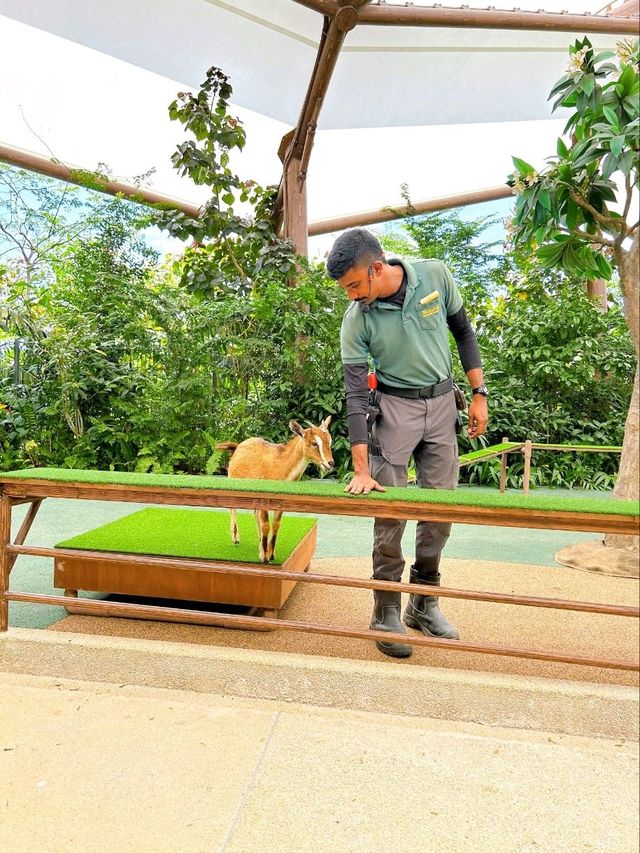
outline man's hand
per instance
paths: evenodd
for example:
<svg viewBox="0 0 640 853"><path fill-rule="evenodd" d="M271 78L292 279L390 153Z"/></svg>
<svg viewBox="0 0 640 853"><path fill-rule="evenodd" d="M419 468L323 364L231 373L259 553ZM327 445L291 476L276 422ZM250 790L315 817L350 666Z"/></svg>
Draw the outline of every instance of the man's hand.
<svg viewBox="0 0 640 853"><path fill-rule="evenodd" d="M383 492L386 490L368 474L354 474L354 476L348 485L346 486L344 491L348 493L357 495L364 494L364 495L368 494L373 490Z"/></svg>
<svg viewBox="0 0 640 853"><path fill-rule="evenodd" d="M485 433L487 428L488 418L488 407L486 397L476 394L472 398L468 411L468 438L475 438Z"/></svg>

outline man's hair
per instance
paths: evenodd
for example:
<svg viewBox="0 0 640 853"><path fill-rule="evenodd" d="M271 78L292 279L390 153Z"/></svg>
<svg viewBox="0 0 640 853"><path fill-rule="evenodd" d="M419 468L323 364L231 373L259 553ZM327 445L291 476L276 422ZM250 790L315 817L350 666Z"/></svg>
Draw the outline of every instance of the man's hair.
<svg viewBox="0 0 640 853"><path fill-rule="evenodd" d="M334 244L326 262L327 273L333 280L338 280L350 269L357 265L368 264L379 259L383 252L381 245L375 236L365 229L357 228L348 231L339 236Z"/></svg>

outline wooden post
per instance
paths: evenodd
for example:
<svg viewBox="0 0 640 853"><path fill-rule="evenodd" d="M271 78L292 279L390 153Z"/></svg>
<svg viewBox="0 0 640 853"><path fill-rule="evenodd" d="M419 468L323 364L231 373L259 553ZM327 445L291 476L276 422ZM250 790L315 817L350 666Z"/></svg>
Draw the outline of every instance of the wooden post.
<svg viewBox="0 0 640 853"><path fill-rule="evenodd" d="M523 487L523 493L528 496L530 489L530 472L532 453L532 440L526 440L524 448L524 464Z"/></svg>
<svg viewBox="0 0 640 853"><path fill-rule="evenodd" d="M602 279L587 280L587 292L589 297L595 304L599 313L606 313L608 309L607 292L607 283Z"/></svg>
<svg viewBox="0 0 640 853"><path fill-rule="evenodd" d="M506 483L508 458L508 452L504 452L501 456L500 484L499 489L500 493L504 493L506 489ZM507 443L509 438L503 436L502 443Z"/></svg>
<svg viewBox="0 0 640 853"><path fill-rule="evenodd" d="M0 632L6 632L8 629L8 600L5 595L9 587L9 579L11 568L11 557L7 550L7 546L11 544L11 522L12 508L10 498L4 495L0 499Z"/></svg>
<svg viewBox="0 0 640 853"><path fill-rule="evenodd" d="M284 232L285 237L291 240L294 244L296 253L304 257L308 257L308 229L307 206L306 181L301 169L301 159L292 158L286 163L283 176L284 186L284 206L283 210Z"/></svg>

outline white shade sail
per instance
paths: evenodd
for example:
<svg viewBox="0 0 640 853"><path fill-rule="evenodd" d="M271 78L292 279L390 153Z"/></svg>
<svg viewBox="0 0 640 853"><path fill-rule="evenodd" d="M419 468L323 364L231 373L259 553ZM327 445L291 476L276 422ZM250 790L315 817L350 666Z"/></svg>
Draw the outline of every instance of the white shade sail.
<svg viewBox="0 0 640 853"><path fill-rule="evenodd" d="M0 13L190 86L197 86L210 64L223 68L233 82L236 103L292 126L296 123L313 66L322 29L323 16L291 0L106 0L97 3L84 0L0 0ZM396 126L420 126L495 121L528 121L550 117L547 93L567 63L567 46L576 36L566 33L430 27L371 26L359 24L347 35L320 118L320 129ZM615 43L615 36L596 34L591 39L602 49ZM582 11L599 4L583 0Z"/></svg>
<svg viewBox="0 0 640 853"><path fill-rule="evenodd" d="M313 67L322 28L323 16L291 0L103 0L94 3L83 0L0 0L0 67L0 142L89 169L106 162L116 177L126 180L151 168L157 169L147 185L161 192L199 204L205 197L203 190L178 177L170 163L170 154L184 137L181 126L168 120L167 105L181 88L199 86L209 65L216 64L229 75L248 137L247 148L234 164L239 172L264 184L278 182L282 168L276 154L279 140L297 121ZM310 221L402 203L400 185L407 182L414 201L503 184L510 169L512 153L541 166L545 156L552 154L564 121L550 118L548 91L568 63L567 49L577 36L571 33L357 25L347 36L322 109L307 181ZM549 11L598 11L602 0L545 0ZM617 37L595 34L590 38L599 48L614 45Z"/></svg>

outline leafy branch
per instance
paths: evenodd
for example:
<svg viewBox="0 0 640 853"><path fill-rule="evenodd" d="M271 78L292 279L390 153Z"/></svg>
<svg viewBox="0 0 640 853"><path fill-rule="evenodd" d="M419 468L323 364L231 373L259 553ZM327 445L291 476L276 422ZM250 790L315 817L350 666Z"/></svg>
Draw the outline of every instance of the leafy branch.
<svg viewBox="0 0 640 853"><path fill-rule="evenodd" d="M271 223L271 213L275 197L274 188L263 188L254 181L241 179L230 167L231 153L245 148L246 136L240 121L228 113L232 89L227 76L218 68L210 67L198 93L179 93L169 107L170 118L181 123L193 138L179 144L171 159L180 176L189 177L197 184L209 187L211 195L196 218L175 210L156 209L156 222L177 239L192 241L182 260L182 283L194 292L215 296L229 291L245 293L255 289L257 275L268 269L287 277L295 267L296 258L291 243L278 238ZM244 216L236 212L237 203L249 206L250 213Z"/></svg>
<svg viewBox="0 0 640 853"><path fill-rule="evenodd" d="M535 250L544 266L549 267L559 265L567 271L588 278L610 279L613 273L612 259L619 265L624 241L637 234L638 224L630 225L627 220L634 188L638 186L638 158L640 147L639 81L638 72L639 54L638 43L623 42L617 46L617 53L606 51L596 54L586 37L569 48L570 62L567 72L554 86L549 97L554 100L553 109L561 107L573 110L565 128L568 139L558 138L556 156L547 160L547 168L539 173L527 162L514 156L515 171L507 179L517 196L513 225L514 245ZM623 214L611 209L610 205L617 200L618 186L612 179L613 173L621 173L624 181Z"/></svg>

